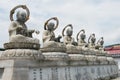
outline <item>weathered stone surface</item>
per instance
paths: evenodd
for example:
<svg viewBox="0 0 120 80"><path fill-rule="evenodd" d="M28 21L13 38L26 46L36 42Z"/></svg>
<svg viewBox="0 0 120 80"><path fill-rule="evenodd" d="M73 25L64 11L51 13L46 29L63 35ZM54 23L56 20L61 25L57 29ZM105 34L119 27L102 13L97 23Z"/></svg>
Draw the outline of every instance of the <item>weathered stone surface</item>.
<svg viewBox="0 0 120 80"><path fill-rule="evenodd" d="M11 42L9 43L5 43L4 46L5 49L39 49L40 48L40 44L33 43L21 42Z"/></svg>
<svg viewBox="0 0 120 80"><path fill-rule="evenodd" d="M11 23L8 30L9 32L9 42L14 42L18 43L16 42L21 43L32 43L39 44L39 40L34 38L32 38L32 33L37 32L35 33L39 33L39 31L31 30L28 29L26 24L25 23L29 18L30 13L28 8L26 7L28 6L23 5L19 5L15 7L10 11L10 17ZM22 8L26 10L26 12L23 10L18 11L16 15L17 20L16 18L16 20L13 19L13 15L15 11L17 8Z"/></svg>
<svg viewBox="0 0 120 80"><path fill-rule="evenodd" d="M2 75L2 80L34 80L32 79L41 80L64 80L68 79L75 80L95 80L101 78L104 80L108 78L113 78L117 77L118 68L116 64L100 64L102 63L97 64L93 63L95 59L93 59L95 55L88 55L84 56L84 54L69 54L61 52L46 52L42 53L42 54L44 58L40 60L41 59L35 59L34 55L37 54L37 56L39 51L35 50L27 49L9 49L11 50L6 50L3 54L7 54L8 53L12 54L13 52L15 55L13 56L4 56L4 58L3 59L3 55L1 55L0 60L0 68L3 68L4 70L3 74ZM85 57L89 58L87 62ZM29 53L31 54L26 56L25 54L27 54ZM9 76L8 72L11 73ZM10 79L5 79L8 77ZM14 53L17 53L19 53L19 55L17 54ZM21 54L23 53L24 55Z"/></svg>
<svg viewBox="0 0 120 80"><path fill-rule="evenodd" d="M65 26L62 32L63 38L63 43L68 46L72 46L77 45L77 44L72 36L73 34L73 28L72 24L69 24ZM65 32L66 30L66 35L64 34Z"/></svg>
<svg viewBox="0 0 120 80"><path fill-rule="evenodd" d="M67 44L69 45L66 45L66 53L71 54L81 54L82 53L82 49L80 47L71 45Z"/></svg>
<svg viewBox="0 0 120 80"><path fill-rule="evenodd" d="M4 73L2 74L3 76L2 75L2 80L32 80L36 78L36 80L62 80L60 79L64 80L68 79L75 80L95 80L101 78L103 78L105 80L105 78L110 78L115 77L116 74L117 76L117 66L115 65L98 65L92 66L94 65L90 66L68 66L67 67L68 63L60 64L64 62L60 61L55 62L49 61L40 61L40 62L32 60L32 61L24 59L20 59L22 60L8 60L0 61L0 68L1 66L4 70ZM55 63L60 63L55 66L56 65L52 65ZM58 65L60 66L57 66Z"/></svg>
<svg viewBox="0 0 120 80"><path fill-rule="evenodd" d="M95 45L96 39L94 32L93 35L92 33L88 39L88 45L89 43L88 47L92 49L95 49Z"/></svg>
<svg viewBox="0 0 120 80"><path fill-rule="evenodd" d="M82 54L68 54L68 55L71 61L72 60L85 61L86 60L84 55Z"/></svg>
<svg viewBox="0 0 120 80"><path fill-rule="evenodd" d="M58 46L48 47L44 47L40 49L42 52L66 52L66 48L65 45L60 45L62 46Z"/></svg>
<svg viewBox="0 0 120 80"><path fill-rule="evenodd" d="M67 60L65 61L69 60L68 54L67 53L59 52L43 52L42 54L44 55L45 59L43 60L57 60L55 61L60 60Z"/></svg>
<svg viewBox="0 0 120 80"><path fill-rule="evenodd" d="M0 60L5 59L18 59L16 58L21 59L33 59L34 61L34 59L38 60L42 60L43 58L43 54L42 56L41 51L32 49L10 49L3 51L0 57Z"/></svg>
<svg viewBox="0 0 120 80"><path fill-rule="evenodd" d="M53 51L52 52L58 51L56 52L61 52L62 50L62 53L65 49L64 50L65 46L64 44L60 42L60 39L63 37L59 35L56 39L54 31L58 26L59 22L57 18L58 17L54 17L49 19L45 22L44 26L43 37L42 35L43 43L43 49L40 49L44 52L46 52L51 51L49 52ZM56 21L56 25L53 23L49 21L53 20Z"/></svg>
<svg viewBox="0 0 120 80"><path fill-rule="evenodd" d="M65 80L69 79L72 80L97 80L103 78L101 79L106 80L108 77L108 80L111 78L109 77L111 73L113 74L116 72L108 71L110 69L108 68L113 69L113 67L107 66L103 65L105 66L89 66L83 67L85 66L81 67L83 66L79 67L80 66L73 67L75 66L67 67L58 67L42 68L31 68L29 74L30 80L36 79L37 80L62 80L60 79ZM47 75L48 76L43 76L43 75Z"/></svg>

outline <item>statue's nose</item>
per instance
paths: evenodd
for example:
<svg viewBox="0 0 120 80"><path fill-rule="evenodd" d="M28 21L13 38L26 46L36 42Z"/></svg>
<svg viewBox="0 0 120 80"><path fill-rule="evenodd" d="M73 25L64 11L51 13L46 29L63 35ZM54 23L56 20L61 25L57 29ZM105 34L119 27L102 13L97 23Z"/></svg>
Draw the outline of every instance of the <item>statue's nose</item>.
<svg viewBox="0 0 120 80"><path fill-rule="evenodd" d="M25 18L25 15L21 15L21 17Z"/></svg>

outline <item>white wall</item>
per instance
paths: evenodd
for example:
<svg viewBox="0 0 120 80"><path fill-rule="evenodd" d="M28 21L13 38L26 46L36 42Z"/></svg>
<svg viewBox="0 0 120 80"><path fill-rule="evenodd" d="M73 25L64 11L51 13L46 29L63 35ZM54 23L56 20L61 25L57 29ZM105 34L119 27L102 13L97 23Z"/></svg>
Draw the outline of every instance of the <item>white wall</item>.
<svg viewBox="0 0 120 80"><path fill-rule="evenodd" d="M119 69L120 71L120 58L114 58L116 62L117 60Z"/></svg>

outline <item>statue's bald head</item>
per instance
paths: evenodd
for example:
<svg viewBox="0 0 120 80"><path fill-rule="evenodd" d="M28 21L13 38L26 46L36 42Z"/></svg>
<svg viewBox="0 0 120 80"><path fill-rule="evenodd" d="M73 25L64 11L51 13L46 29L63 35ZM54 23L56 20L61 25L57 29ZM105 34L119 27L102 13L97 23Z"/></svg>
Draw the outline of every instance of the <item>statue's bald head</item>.
<svg viewBox="0 0 120 80"><path fill-rule="evenodd" d="M73 29L72 28L68 28L66 32L67 36L72 36L73 32Z"/></svg>
<svg viewBox="0 0 120 80"><path fill-rule="evenodd" d="M94 33L91 35L95 37L95 34Z"/></svg>
<svg viewBox="0 0 120 80"><path fill-rule="evenodd" d="M86 37L85 33L82 33L80 36L82 40L83 38L83 41Z"/></svg>
<svg viewBox="0 0 120 80"><path fill-rule="evenodd" d="M18 11L16 16L18 21L20 21L25 22L27 18L27 14L24 10L20 10Z"/></svg>
<svg viewBox="0 0 120 80"><path fill-rule="evenodd" d="M102 36L101 39L104 39Z"/></svg>
<svg viewBox="0 0 120 80"><path fill-rule="evenodd" d="M53 29L54 31L54 26L56 25L52 22L48 23L47 26L48 30L52 31Z"/></svg>

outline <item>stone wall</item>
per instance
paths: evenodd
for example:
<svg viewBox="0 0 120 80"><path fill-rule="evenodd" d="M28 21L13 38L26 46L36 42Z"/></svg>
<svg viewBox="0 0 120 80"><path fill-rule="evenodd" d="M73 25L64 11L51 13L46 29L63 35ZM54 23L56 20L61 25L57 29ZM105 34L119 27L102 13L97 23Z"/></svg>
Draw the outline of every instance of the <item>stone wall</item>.
<svg viewBox="0 0 120 80"><path fill-rule="evenodd" d="M94 54L95 55L87 54L88 55L82 54L68 54L64 52L51 52L35 53L31 54L33 55L22 56L22 54L21 55L17 55L12 56L11 55L7 56L2 54L6 54L5 50L1 55L0 60L0 72L1 80L109 80L113 78L116 78L118 74L118 67L116 62L109 56L98 55ZM24 49L22 53L24 54L26 54L25 49ZM14 49L17 50L15 53L20 52L20 50ZM39 57L38 59L38 56L42 56L44 57ZM12 51L14 52L13 49ZM11 51L6 51L9 52ZM31 51L34 52L36 51Z"/></svg>
<svg viewBox="0 0 120 80"><path fill-rule="evenodd" d="M34 68L30 68L29 73L29 80L95 80L100 79L109 80L111 75L112 78L112 76L117 74L116 71L117 73L117 69L115 65L100 65L102 66L97 65L95 66L73 66L57 67L46 67Z"/></svg>

